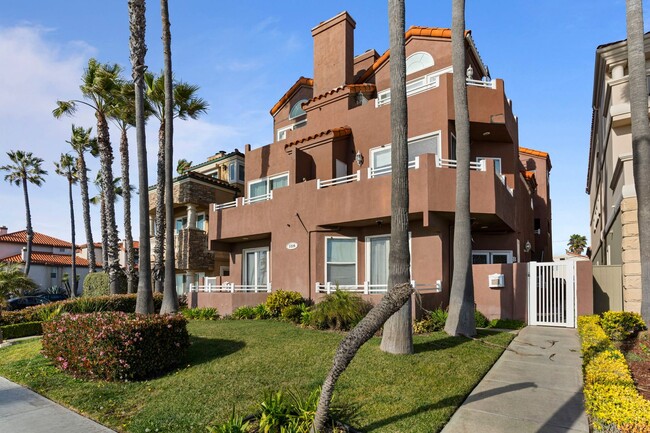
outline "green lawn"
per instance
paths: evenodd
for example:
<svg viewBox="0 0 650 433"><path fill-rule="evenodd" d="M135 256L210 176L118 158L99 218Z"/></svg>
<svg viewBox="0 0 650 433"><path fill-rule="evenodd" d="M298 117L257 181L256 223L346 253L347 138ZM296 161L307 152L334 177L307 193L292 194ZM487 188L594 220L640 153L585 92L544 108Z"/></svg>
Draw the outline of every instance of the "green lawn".
<svg viewBox="0 0 650 433"><path fill-rule="evenodd" d="M238 414L245 415L254 412L265 390L290 389L306 392L318 386L325 376L341 334L302 329L286 323L271 321L221 321L212 322L193 321L188 326L193 341L184 367L164 377L144 382L126 383L88 382L73 379L53 368L39 353L41 347L40 340L29 340L0 350L0 375L27 386L51 399L76 410L118 431L143 433L152 432L206 432L205 426L221 422L229 417L234 407ZM458 406L501 354L501 348L462 338L450 338L441 332L430 335L414 337L415 352L414 356L395 356L382 353L379 349L379 338L374 338L364 346L339 382L335 399L359 404L360 418L355 427L367 432L403 433L408 432L435 432L440 430ZM513 338L509 333L485 333L478 335L481 339L503 347Z"/></svg>

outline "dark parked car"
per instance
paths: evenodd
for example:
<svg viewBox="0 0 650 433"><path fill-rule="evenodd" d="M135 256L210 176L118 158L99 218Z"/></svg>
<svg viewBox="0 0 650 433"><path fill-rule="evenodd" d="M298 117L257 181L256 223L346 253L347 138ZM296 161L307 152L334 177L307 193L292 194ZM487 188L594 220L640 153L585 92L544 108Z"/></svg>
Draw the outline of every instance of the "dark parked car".
<svg viewBox="0 0 650 433"><path fill-rule="evenodd" d="M61 301L69 299L68 298L67 294L59 293L46 293L38 295L39 296L46 299L50 302L54 302Z"/></svg>
<svg viewBox="0 0 650 433"><path fill-rule="evenodd" d="M39 305L46 304L50 302L49 300L41 296L27 296L23 297L12 298L7 301L7 310L13 311L23 309L27 307Z"/></svg>

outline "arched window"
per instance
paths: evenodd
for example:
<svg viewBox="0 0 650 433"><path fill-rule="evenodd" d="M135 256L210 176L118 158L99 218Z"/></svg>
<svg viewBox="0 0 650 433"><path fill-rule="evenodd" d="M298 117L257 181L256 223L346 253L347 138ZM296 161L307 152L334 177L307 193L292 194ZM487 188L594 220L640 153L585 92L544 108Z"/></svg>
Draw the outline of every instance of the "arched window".
<svg viewBox="0 0 650 433"><path fill-rule="evenodd" d="M308 99L302 99L300 100L294 104L290 111L289 118L292 119L300 116L306 114L306 113L302 108L302 104L308 101L306 100Z"/></svg>
<svg viewBox="0 0 650 433"><path fill-rule="evenodd" d="M416 52L408 57L406 60L406 74L408 75L432 66L434 65L434 61L431 55L425 52Z"/></svg>

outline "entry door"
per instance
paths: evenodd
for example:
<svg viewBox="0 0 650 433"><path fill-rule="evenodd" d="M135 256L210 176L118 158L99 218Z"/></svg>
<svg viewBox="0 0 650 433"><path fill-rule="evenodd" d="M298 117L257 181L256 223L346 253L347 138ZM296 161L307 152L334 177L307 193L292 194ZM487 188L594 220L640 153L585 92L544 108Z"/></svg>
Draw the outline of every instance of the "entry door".
<svg viewBox="0 0 650 433"><path fill-rule="evenodd" d="M529 262L529 315L528 320L530 325L541 325L565 327L576 327L576 294L575 261L565 261L556 263L543 263Z"/></svg>
<svg viewBox="0 0 650 433"><path fill-rule="evenodd" d="M390 248L390 236L374 236L367 238L367 253L366 280L370 283L369 291L380 290L387 288L388 278L389 252Z"/></svg>
<svg viewBox="0 0 650 433"><path fill-rule="evenodd" d="M267 291L268 275L268 248L257 248L259 249L244 250L244 263L243 282L245 287L245 291Z"/></svg>

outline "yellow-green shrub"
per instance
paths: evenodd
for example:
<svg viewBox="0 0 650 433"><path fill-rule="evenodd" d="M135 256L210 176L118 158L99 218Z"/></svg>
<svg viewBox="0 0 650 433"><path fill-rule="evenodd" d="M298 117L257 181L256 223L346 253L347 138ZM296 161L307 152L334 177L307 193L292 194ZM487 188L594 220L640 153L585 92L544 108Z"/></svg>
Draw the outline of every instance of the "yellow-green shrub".
<svg viewBox="0 0 650 433"><path fill-rule="evenodd" d="M618 341L622 341L636 334L640 331L646 329L645 324L640 314L632 312L612 311L603 313L600 324L605 332L611 340Z"/></svg>
<svg viewBox="0 0 650 433"><path fill-rule="evenodd" d="M579 317L578 328L582 342L583 364L585 380L584 394L585 398L585 406L594 431L612 431L612 429L625 433L650 433L650 401L644 399L636 389L624 357L620 351L616 350L600 325L600 319L596 316Z"/></svg>

